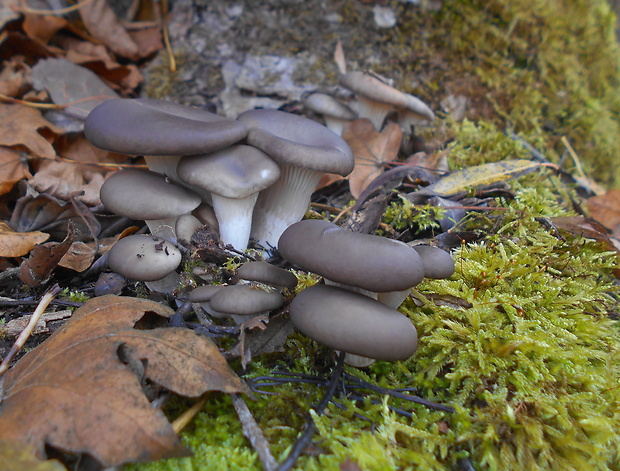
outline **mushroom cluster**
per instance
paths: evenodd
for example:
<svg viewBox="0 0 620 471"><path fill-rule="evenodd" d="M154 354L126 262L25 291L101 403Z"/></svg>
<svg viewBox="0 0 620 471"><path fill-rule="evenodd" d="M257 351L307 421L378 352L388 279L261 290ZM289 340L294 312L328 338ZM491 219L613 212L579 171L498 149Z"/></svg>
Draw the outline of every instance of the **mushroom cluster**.
<svg viewBox="0 0 620 471"><path fill-rule="evenodd" d="M316 273L324 277L326 285L314 285L297 295L290 306L291 318L295 327L304 334L332 348L363 357L388 361L403 360L411 356L417 347L417 332L410 320L396 310L409 293L424 277L447 278L454 272L454 266L451 256L442 250L431 246L412 248L401 242L377 236L351 232L324 220L305 220L289 226L280 237L278 248L284 259L304 270ZM371 361L348 355L346 361L359 366L368 365Z"/></svg>
<svg viewBox="0 0 620 471"><path fill-rule="evenodd" d="M362 71L351 71L340 76L339 85L354 93L355 99L348 105L341 102L333 96L318 92L312 93L305 97L304 105L309 111L323 116L327 127L342 135L343 123L359 118L366 118L371 122L376 131L380 131L387 116L393 112L396 116L396 120L405 134L411 134L413 126L433 121L435 116L432 110L420 99L410 94L402 92L376 76Z"/></svg>
<svg viewBox="0 0 620 471"><path fill-rule="evenodd" d="M102 103L91 112L85 122L85 135L96 146L109 151L144 156L151 172L134 170L118 172L105 182L102 189L102 201L107 208L119 215L148 220L152 233L163 223L174 228L177 217L193 213L200 219L197 206L211 205L218 223L222 242L242 251L246 249L250 236L267 249L275 246L280 235L289 225L302 219L310 202L310 196L323 172L337 173L345 176L352 171L354 162L351 150L342 138L313 120L276 110L252 110L230 119L205 111L160 100L144 99L114 99Z"/></svg>

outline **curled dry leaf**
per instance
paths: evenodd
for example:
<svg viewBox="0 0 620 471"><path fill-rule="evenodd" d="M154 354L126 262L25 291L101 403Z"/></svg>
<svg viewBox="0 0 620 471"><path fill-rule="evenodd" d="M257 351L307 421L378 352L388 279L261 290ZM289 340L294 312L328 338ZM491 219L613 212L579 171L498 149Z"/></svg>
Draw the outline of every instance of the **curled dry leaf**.
<svg viewBox="0 0 620 471"><path fill-rule="evenodd" d="M21 264L19 276L20 280L30 287L38 286L44 283L48 280L62 258L71 246L75 238L75 233L72 227L63 242L52 242L36 245L32 250L28 259Z"/></svg>
<svg viewBox="0 0 620 471"><path fill-rule="evenodd" d="M145 461L186 455L187 451L160 410L153 408L142 391L141 381L146 378L178 394L196 397L207 391L221 391L227 393L247 392L247 388L229 367L216 346L207 338L198 336L188 329L159 327L174 312L157 303L141 299L112 296L105 296L90 301L77 310L69 321L42 344L23 358L7 374L5 380L5 398L0 419L0 439L34 445L37 457L45 457L45 445L76 453L89 453L105 467L115 466L128 462ZM144 378L137 376L131 365L142 365Z"/></svg>
<svg viewBox="0 0 620 471"><path fill-rule="evenodd" d="M8 193L18 181L32 177L25 161L21 157L18 151L4 147L0 147L0 195Z"/></svg>
<svg viewBox="0 0 620 471"><path fill-rule="evenodd" d="M29 152L36 156L50 158L54 158L56 153L51 143L54 139L55 135L59 135L65 132L43 118L40 111L35 109L17 104L0 104L0 145L10 147L20 146L29 150Z"/></svg>
<svg viewBox="0 0 620 471"><path fill-rule="evenodd" d="M0 257L18 257L26 255L34 248L36 244L40 244L44 242L49 238L49 234L37 231L28 232L24 233L16 232L12 229L4 222L0 222Z"/></svg>
<svg viewBox="0 0 620 471"><path fill-rule="evenodd" d="M591 197L587 201L587 206L592 217L601 224L607 228L613 231L615 238L620 236L620 189L613 189L600 196Z"/></svg>

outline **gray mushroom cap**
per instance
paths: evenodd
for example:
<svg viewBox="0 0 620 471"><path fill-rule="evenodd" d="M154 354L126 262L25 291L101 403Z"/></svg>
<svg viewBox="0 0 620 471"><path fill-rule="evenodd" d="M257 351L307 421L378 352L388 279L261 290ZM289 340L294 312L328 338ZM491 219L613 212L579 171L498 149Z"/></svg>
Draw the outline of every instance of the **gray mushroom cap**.
<svg viewBox="0 0 620 471"><path fill-rule="evenodd" d="M108 210L116 214L134 219L151 220L173 217L188 213L198 207L201 201L200 197L190 190L173 183L166 179L163 175L145 170L130 169L117 172L108 178L104 183L100 191L101 201Z"/></svg>
<svg viewBox="0 0 620 471"><path fill-rule="evenodd" d="M237 315L256 315L266 311L270 311L278 308L282 306L284 302L284 298L277 292L268 292L258 289L253 289L245 285L224 286L210 299L209 303L212 308L218 312Z"/></svg>
<svg viewBox="0 0 620 471"><path fill-rule="evenodd" d="M285 287L291 289L297 285L297 279L294 274L287 270L275 266L263 261L257 261L253 262L248 262L239 267L237 273L239 278L250 281L254 281L281 287Z"/></svg>
<svg viewBox="0 0 620 471"><path fill-rule="evenodd" d="M182 157L177 166L177 174L182 181L224 197L237 199L244 198L261 190L275 183L280 176L280 168L269 156L259 149L245 145L235 145L212 153Z"/></svg>
<svg viewBox="0 0 620 471"><path fill-rule="evenodd" d="M454 272L455 269L454 262L450 254L439 248L426 245L418 245L413 247L420 257L424 266L425 278L442 279L450 277Z"/></svg>
<svg viewBox="0 0 620 471"><path fill-rule="evenodd" d="M219 285L205 285L196 288L192 290L189 294L189 299L191 302L200 303L209 302L212 298L218 291L225 286Z"/></svg>
<svg viewBox="0 0 620 471"><path fill-rule="evenodd" d="M277 162L322 172L334 173L344 176L348 175L353 169L354 163L352 152L347 143L339 136L321 124L304 117L276 110L257 109L243 112L236 119L243 123L249 128L247 139L249 144L262 150Z"/></svg>
<svg viewBox="0 0 620 471"><path fill-rule="evenodd" d="M161 238L148 235L133 235L124 238L115 243L108 253L108 265L111 270L129 279L141 281L154 281L162 279L176 270L182 259L181 253L173 244Z"/></svg>
<svg viewBox="0 0 620 471"><path fill-rule="evenodd" d="M211 152L235 143L243 139L247 133L247 128L243 123L205 111L161 100L147 99L113 99L104 102L91 111L85 122L84 131L88 140L97 147L111 151L129 154L158 156L163 155L190 155Z"/></svg>
<svg viewBox="0 0 620 471"><path fill-rule="evenodd" d="M400 291L416 286L425 277L423 264L417 252L401 242L382 237L358 233L343 229L324 220L304 220L288 227L279 239L278 248L280 253L287 261L304 269L321 275L336 282L361 288L375 292Z"/></svg>
<svg viewBox="0 0 620 471"><path fill-rule="evenodd" d="M296 296L290 306L291 319L296 329L311 338L331 348L354 354L385 361L405 360L413 354L417 347L417 332L413 324L407 317L377 301L367 297L338 287L322 285L316 285L306 289Z"/></svg>
<svg viewBox="0 0 620 471"><path fill-rule="evenodd" d="M332 117L343 120L353 120L357 118L357 113L346 105L335 98L331 95L319 92L315 92L308 95L303 101L305 107L316 113L326 116Z"/></svg>

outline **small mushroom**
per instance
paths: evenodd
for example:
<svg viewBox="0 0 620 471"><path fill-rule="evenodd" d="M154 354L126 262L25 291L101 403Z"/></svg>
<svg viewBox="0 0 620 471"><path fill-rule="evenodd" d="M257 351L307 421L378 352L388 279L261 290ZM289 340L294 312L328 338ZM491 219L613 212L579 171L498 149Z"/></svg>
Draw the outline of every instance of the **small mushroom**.
<svg viewBox="0 0 620 471"><path fill-rule="evenodd" d="M355 93L358 101L358 110L359 116L370 120L376 130L380 131L386 116L392 111L398 111L402 113L403 123L401 127L407 124L403 121L410 116L405 113L406 109L418 116L424 117L430 120L434 119L434 114L424 103L415 96L403 93L372 75L359 71L352 71L341 76L340 84Z"/></svg>
<svg viewBox="0 0 620 471"><path fill-rule="evenodd" d="M245 262L237 271L237 274L241 279L263 283L274 286L292 289L297 285L297 278L289 271L275 266L264 261Z"/></svg>
<svg viewBox="0 0 620 471"><path fill-rule="evenodd" d="M274 291L270 292L264 291L260 289L254 289L246 285L234 285L223 287L215 293L209 302L211 308L219 312L234 315L246 316L263 314L280 307L284 304L284 299L280 293Z"/></svg>
<svg viewBox="0 0 620 471"><path fill-rule="evenodd" d="M205 285L193 289L189 294L189 301L193 303L199 303L202 308L214 318L225 318L229 317L227 314L219 312L213 309L210 304L210 301L217 292L225 286L219 285Z"/></svg>
<svg viewBox="0 0 620 471"><path fill-rule="evenodd" d="M178 216L191 213L201 202L200 197L190 190L167 180L163 175L149 171L132 169L117 172L109 177L102 186L100 192L101 201L108 210L118 215L136 219L146 220L152 232L156 231L157 227L163 224L167 224L173 227Z"/></svg>
<svg viewBox="0 0 620 471"><path fill-rule="evenodd" d="M129 279L140 281L155 281L160 280L174 272L179 265L182 258L181 254L173 244L161 238L148 235L133 235L124 238L115 243L108 253L108 265L111 270Z"/></svg>
<svg viewBox="0 0 620 471"><path fill-rule="evenodd" d="M181 215L176 221L175 228L174 229L176 236L180 243L186 245L190 242L193 235L197 229L203 226L203 224L199 219L194 216L190 214Z"/></svg>
<svg viewBox="0 0 620 471"><path fill-rule="evenodd" d="M248 127L247 143L262 150L281 166L281 178L273 185L260 193L254 212L252 232L251 236L266 248L275 246L281 234L287 227L303 218L310 202L310 197L324 172L333 173L346 176L353 170L354 161L351 149L342 138L320 124L304 117L274 110L247 110L236 118Z"/></svg>
<svg viewBox="0 0 620 471"><path fill-rule="evenodd" d="M314 112L323 116L327 127L337 134L342 135L343 126L347 121L351 121L357 118L357 113L346 105L330 95L318 92L315 92L308 95L303 101L305 107Z"/></svg>
<svg viewBox="0 0 620 471"><path fill-rule="evenodd" d="M365 296L335 286L315 285L304 290L296 296L290 306L290 313L293 324L301 333L331 348L353 354L384 361L404 360L412 356L417 347L417 332L411 321L401 313L379 302Z"/></svg>
<svg viewBox="0 0 620 471"><path fill-rule="evenodd" d="M246 249L250 234L253 210L260 191L275 183L280 177L280 168L270 157L257 148L245 145L236 145L208 154L182 157L177 167L177 173L181 181L192 186L211 192L212 203L219 225L220 238L225 245L230 244L236 249L242 251Z"/></svg>
<svg viewBox="0 0 620 471"><path fill-rule="evenodd" d="M377 236L358 233L343 229L329 222L322 220L304 220L289 227L280 238L278 246L279 252L287 261L304 269L321 275L335 282L353 286L374 292L400 291L408 289L418 284L424 278L424 270L422 262L417 252L401 242Z"/></svg>
<svg viewBox="0 0 620 471"><path fill-rule="evenodd" d="M455 268L453 260L449 253L439 248L427 245L417 245L412 247L419 255L422 261L424 268L425 278L442 279L450 277L454 272Z"/></svg>

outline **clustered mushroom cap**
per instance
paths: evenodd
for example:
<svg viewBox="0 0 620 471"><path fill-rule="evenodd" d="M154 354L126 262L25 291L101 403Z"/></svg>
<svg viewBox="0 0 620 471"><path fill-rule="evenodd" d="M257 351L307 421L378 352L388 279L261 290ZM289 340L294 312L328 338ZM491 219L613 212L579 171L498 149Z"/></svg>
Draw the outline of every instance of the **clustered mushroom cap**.
<svg viewBox="0 0 620 471"><path fill-rule="evenodd" d="M238 277L244 280L259 282L274 286L283 287L291 289L297 285L297 278L289 271L275 266L264 261L256 261L243 264L237 271Z"/></svg>
<svg viewBox="0 0 620 471"><path fill-rule="evenodd" d="M370 75L361 71L351 71L341 76L339 82L343 86L354 92L357 96L376 102L386 104L398 109L407 108L407 99L404 94L393 87Z"/></svg>
<svg viewBox="0 0 620 471"><path fill-rule="evenodd" d="M424 268L425 277L436 279L444 279L449 277L453 274L455 269L453 259L450 254L439 248L426 245L418 245L413 247L420 257L422 261Z"/></svg>
<svg viewBox="0 0 620 471"><path fill-rule="evenodd" d="M223 287L215 293L209 302L210 307L219 312L234 315L256 315L263 312L267 312L281 307L285 300L279 292L268 292L258 289L254 289L246 285L233 285Z"/></svg>
<svg viewBox="0 0 620 471"><path fill-rule="evenodd" d="M346 142L339 136L320 124L307 118L276 110L257 109L243 112L236 119L243 123L249 128L248 135L246 139L249 144L262 150L279 163L305 168L321 172L335 173L344 176L348 175L353 169L354 163L352 152Z"/></svg>
<svg viewBox="0 0 620 471"><path fill-rule="evenodd" d="M168 155L190 155L211 152L235 143L243 139L247 133L247 128L243 123L202 110L160 100L148 99L113 99L104 102L91 111L85 122L84 131L87 138L91 143L105 150L128 154L157 156Z"/></svg>
<svg viewBox="0 0 620 471"><path fill-rule="evenodd" d="M219 285L206 285L195 288L189 294L189 298L190 302L201 303L209 302L214 295L225 286Z"/></svg>
<svg viewBox="0 0 620 471"><path fill-rule="evenodd" d="M338 287L322 285L315 285L304 290L296 296L290 306L291 319L296 329L311 338L331 348L354 354L385 361L405 360L413 354L417 347L417 331L409 319L397 311L379 302L367 297Z"/></svg>
<svg viewBox="0 0 620 471"><path fill-rule="evenodd" d="M348 121L356 119L358 114L349 107L332 96L328 94L317 92L315 92L308 95L304 100L304 106L311 110L324 116Z"/></svg>
<svg viewBox="0 0 620 471"><path fill-rule="evenodd" d="M115 243L108 253L108 265L111 270L129 279L140 281L154 281L162 279L176 270L182 259L180 252L173 244L159 237L148 235L133 235L124 238Z"/></svg>
<svg viewBox="0 0 620 471"><path fill-rule="evenodd" d="M263 152L255 147L244 145L234 145L209 154L186 156L179 161L177 168L177 174L183 182L206 190L223 197L234 199L244 198L260 191L276 182L280 176L280 170L277 164Z"/></svg>
<svg viewBox="0 0 620 471"><path fill-rule="evenodd" d="M135 219L152 220L178 216L189 213L199 206L201 201L200 197L190 190L167 180L163 175L145 170L127 169L111 175L104 183L100 191L101 201L108 210L118 215Z"/></svg>
<svg viewBox="0 0 620 471"><path fill-rule="evenodd" d="M322 275L330 280L376 292L398 291L407 289L418 284L424 278L424 270L422 262L417 252L401 242L381 237L358 233L343 229L329 222L322 220L305 220L289 226L281 236L278 245L279 252L287 261L304 269Z"/></svg>

